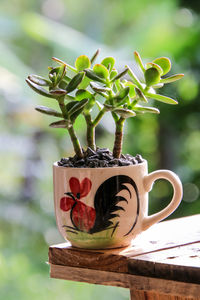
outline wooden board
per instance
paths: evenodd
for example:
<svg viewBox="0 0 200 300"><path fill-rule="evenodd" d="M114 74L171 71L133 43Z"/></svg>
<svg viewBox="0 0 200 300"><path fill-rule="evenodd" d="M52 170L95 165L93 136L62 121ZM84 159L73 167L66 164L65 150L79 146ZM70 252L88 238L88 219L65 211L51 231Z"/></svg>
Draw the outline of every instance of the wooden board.
<svg viewBox="0 0 200 300"><path fill-rule="evenodd" d="M200 297L187 297L184 295L182 296L172 295L149 291L135 290L131 289L130 292L131 300L200 300Z"/></svg>
<svg viewBox="0 0 200 300"><path fill-rule="evenodd" d="M195 283L200 284L200 243L195 243L186 245L170 249L137 256L136 258L128 260L128 273L133 274L153 277L162 278L179 281Z"/></svg>
<svg viewBox="0 0 200 300"><path fill-rule="evenodd" d="M148 291L170 295L178 296L191 297L197 299L200 294L200 285L192 284L161 279L153 278L142 276L138 276L126 274L122 274L113 272L94 270L83 268L77 268L73 267L61 266L50 264L50 274L51 278L63 279L68 280L84 282L89 282L89 283L128 288L137 290Z"/></svg>

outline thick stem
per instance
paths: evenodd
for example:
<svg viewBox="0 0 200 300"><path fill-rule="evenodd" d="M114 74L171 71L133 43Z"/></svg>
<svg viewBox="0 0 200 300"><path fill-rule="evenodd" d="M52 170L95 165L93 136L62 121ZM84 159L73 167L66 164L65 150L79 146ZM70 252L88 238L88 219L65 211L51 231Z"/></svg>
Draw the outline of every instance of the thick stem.
<svg viewBox="0 0 200 300"><path fill-rule="evenodd" d="M98 124L103 116L105 114L106 110L104 107L98 114L94 120L92 121L91 115L89 113L84 115L86 121L87 127L87 144L91 149L96 150L95 135L95 128Z"/></svg>
<svg viewBox="0 0 200 300"><path fill-rule="evenodd" d="M74 148L74 150L76 154L79 158L82 158L83 156L83 154L80 143L75 133L73 126L69 126L68 129L69 134Z"/></svg>
<svg viewBox="0 0 200 300"><path fill-rule="evenodd" d="M67 110L64 103L64 97L60 97L58 98L57 99L57 100L59 104L59 106L63 115L63 118L66 120L68 120L68 115Z"/></svg>
<svg viewBox="0 0 200 300"><path fill-rule="evenodd" d="M95 128L92 122L91 116L90 114L86 114L85 116L84 114L87 126L87 143L88 147L89 147L94 150L96 150L95 139Z"/></svg>
<svg viewBox="0 0 200 300"><path fill-rule="evenodd" d="M115 139L114 144L113 153L113 157L118 159L119 157L120 159L122 148L123 135L123 131L124 123L125 119L121 117L116 123Z"/></svg>
<svg viewBox="0 0 200 300"><path fill-rule="evenodd" d="M105 113L106 111L106 110L104 107L98 114L94 120L93 122L93 126L96 127Z"/></svg>
<svg viewBox="0 0 200 300"><path fill-rule="evenodd" d="M81 146L79 141L76 135L72 124L67 127L73 146L74 150L76 154L79 158L82 158L83 156L83 154ZM57 99L61 110L63 115L63 117L68 123L69 121L69 119L66 107L64 103L64 97L59 97L61 98Z"/></svg>

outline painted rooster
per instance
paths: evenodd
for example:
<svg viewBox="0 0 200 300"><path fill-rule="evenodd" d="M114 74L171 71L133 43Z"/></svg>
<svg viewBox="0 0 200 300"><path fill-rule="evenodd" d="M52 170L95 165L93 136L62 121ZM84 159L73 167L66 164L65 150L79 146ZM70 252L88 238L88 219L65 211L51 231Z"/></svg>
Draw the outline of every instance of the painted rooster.
<svg viewBox="0 0 200 300"><path fill-rule="evenodd" d="M120 222L113 223L113 219L119 216L118 211L126 209L119 205L120 202L128 202L124 197L117 195L123 190L127 190L131 199L131 193L129 189L125 184L131 184L135 191L137 199L137 215L131 228L126 235L130 233L136 224L139 212L139 198L138 191L137 187L135 183L130 177L123 175L118 175L110 178L101 184L96 193L94 199L94 208L86 205L81 199L88 195L92 187L92 183L90 179L84 178L81 182L75 177L70 178L69 183L71 191L64 194L67 196L61 198L60 202L60 206L61 210L66 211L70 211L70 215L71 221L74 227L70 226L64 225L67 229L66 231L76 233L80 231L86 232L91 234L99 232L104 230L113 228L112 235L116 229Z"/></svg>

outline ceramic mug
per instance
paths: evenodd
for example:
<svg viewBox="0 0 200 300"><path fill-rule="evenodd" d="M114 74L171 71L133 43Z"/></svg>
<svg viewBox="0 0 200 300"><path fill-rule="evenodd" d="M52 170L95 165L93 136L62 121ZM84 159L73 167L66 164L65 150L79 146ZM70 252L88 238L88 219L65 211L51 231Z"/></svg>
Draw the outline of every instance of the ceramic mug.
<svg viewBox="0 0 200 300"><path fill-rule="evenodd" d="M94 168L69 168L58 166L56 162L53 166L54 180L54 200L57 225L61 235L75 247L90 249L101 249L123 247L130 245L132 239L152 225L169 216L178 206L182 198L182 185L180 180L176 174L167 170L159 170L148 174L147 161L136 165L122 167ZM166 179L172 184L174 192L173 198L167 207L155 214L148 216L148 193L152 188L154 181L158 179Z"/></svg>

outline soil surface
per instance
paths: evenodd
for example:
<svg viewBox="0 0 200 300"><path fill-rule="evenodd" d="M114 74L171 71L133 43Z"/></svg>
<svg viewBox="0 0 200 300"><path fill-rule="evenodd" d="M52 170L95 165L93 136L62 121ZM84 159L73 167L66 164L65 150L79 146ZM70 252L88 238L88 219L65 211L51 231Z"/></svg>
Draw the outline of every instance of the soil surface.
<svg viewBox="0 0 200 300"><path fill-rule="evenodd" d="M114 158L111 151L107 148L99 148L95 151L88 147L88 148L84 153L84 158L79 159L76 155L73 157L65 158L61 158L61 159L58 163L59 166L67 167L82 168L96 168L100 167L100 168L124 166L135 165L144 162L143 158L138 154L134 157L129 154L122 154L120 158L118 159Z"/></svg>

